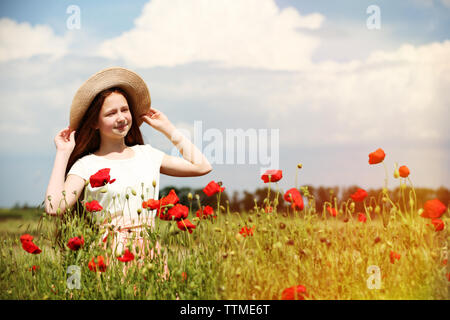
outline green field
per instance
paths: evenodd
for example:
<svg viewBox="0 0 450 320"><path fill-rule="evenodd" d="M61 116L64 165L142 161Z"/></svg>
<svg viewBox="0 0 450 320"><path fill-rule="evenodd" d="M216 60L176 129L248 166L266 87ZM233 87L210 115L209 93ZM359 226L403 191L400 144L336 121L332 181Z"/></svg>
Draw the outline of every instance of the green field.
<svg viewBox="0 0 450 320"><path fill-rule="evenodd" d="M135 252L136 259L126 263L118 261L111 251L98 246L100 235L78 219L66 219L63 229L60 218L50 217L42 218L42 210L0 210L1 261L0 266L0 299L240 299L281 299L284 289L302 284L308 292L302 298L310 299L448 299L448 274L446 259L449 239L447 229L436 232L428 219L420 217L416 212L372 213L366 223L360 222L355 212L348 209L334 217L323 211L316 213L314 208L306 207L302 212L266 213L258 209L250 212L221 212L216 219L197 220L191 211L188 217L197 227L191 234L177 229L174 222L156 220L156 229L144 235L151 247L158 241L164 249L151 260L147 252ZM66 246L59 247L55 236L56 224L60 224L61 243L67 243L69 238L82 234L86 245L78 251L72 251ZM19 238L24 232L34 236L34 243L43 250L35 256L23 250ZM94 272L88 269L89 260L99 255L110 256L106 272ZM70 265L79 266L80 289L70 288L67 283L73 274L66 270ZM244 226L253 227L253 234L243 237L239 232ZM169 274L165 279L160 276L164 273L164 260L168 263ZM400 254L400 258L391 262L390 251ZM141 267L135 261L147 253ZM448 210L441 218L448 227ZM39 267L34 271L29 270L33 265ZM128 268L124 276L124 265Z"/></svg>

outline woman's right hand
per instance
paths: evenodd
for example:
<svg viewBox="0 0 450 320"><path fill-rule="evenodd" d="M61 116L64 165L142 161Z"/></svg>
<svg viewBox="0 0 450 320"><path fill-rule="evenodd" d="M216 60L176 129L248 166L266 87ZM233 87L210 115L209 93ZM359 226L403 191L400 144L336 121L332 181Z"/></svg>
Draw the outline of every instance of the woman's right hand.
<svg viewBox="0 0 450 320"><path fill-rule="evenodd" d="M70 132L70 128L68 127L59 132L56 136L54 140L57 150L58 151L66 152L70 155L75 147L75 131Z"/></svg>

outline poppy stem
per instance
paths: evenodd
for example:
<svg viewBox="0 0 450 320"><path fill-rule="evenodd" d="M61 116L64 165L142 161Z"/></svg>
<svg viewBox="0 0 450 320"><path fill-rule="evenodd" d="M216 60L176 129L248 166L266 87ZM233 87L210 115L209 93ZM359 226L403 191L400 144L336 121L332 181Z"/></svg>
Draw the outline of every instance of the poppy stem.
<svg viewBox="0 0 450 320"><path fill-rule="evenodd" d="M416 211L417 213L416 209L417 203L417 199L414 187L413 186L411 179L408 176L407 178L411 186L412 191L413 191L414 196L414 200L413 213L414 211L413 216Z"/></svg>
<svg viewBox="0 0 450 320"><path fill-rule="evenodd" d="M388 185L388 174L387 167L384 161L383 160L383 164L385 171L385 188L387 191Z"/></svg>

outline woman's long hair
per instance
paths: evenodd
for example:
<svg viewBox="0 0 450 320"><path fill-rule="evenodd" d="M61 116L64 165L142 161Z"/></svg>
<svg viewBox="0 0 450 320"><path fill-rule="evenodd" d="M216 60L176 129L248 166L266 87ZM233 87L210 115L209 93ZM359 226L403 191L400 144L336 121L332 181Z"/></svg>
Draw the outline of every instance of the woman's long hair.
<svg viewBox="0 0 450 320"><path fill-rule="evenodd" d="M137 116L135 112L135 106L130 104L131 101L125 91L118 87L114 87L102 91L94 98L91 104L85 113L75 133L75 147L69 158L65 174L65 179L70 169L77 160L100 149L100 135L99 130L94 129L97 123L99 116L99 114L105 99L113 92L119 93L123 95L127 101L132 117L132 124L130 129L125 138L125 143L127 146L142 145L144 144L143 138L137 122ZM79 196L74 208L83 208L82 202L84 197L84 188L82 192Z"/></svg>

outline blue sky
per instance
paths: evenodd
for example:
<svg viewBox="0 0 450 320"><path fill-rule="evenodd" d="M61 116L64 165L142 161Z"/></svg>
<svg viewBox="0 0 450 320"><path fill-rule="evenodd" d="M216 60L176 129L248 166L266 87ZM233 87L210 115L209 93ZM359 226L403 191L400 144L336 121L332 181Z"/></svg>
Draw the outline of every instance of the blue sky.
<svg viewBox="0 0 450 320"><path fill-rule="evenodd" d="M368 153L382 147L387 153L386 163L391 172L395 162L408 165L412 172L411 179L415 185L433 188L450 187L448 168L450 149L448 125L450 96L448 89L450 82L450 3L446 0L378 1L210 1L206 6L195 0L189 1L58 1L13 1L0 3L0 102L4 116L0 121L0 175L2 182L0 207L9 207L17 202L37 205L43 200L53 164L55 150L53 139L56 133L67 125L71 100L77 88L94 72L109 66L120 65L134 70L142 76L150 88L153 105L163 111L176 126L193 134L194 121L202 121L204 130L213 129L225 134L227 129L279 129L279 166L285 177L280 185L285 191L294 184L295 166L299 161L304 164L299 181L301 185L381 187L384 181L384 168L367 165ZM214 171L206 177L186 178L161 177L161 186L169 185L201 187L211 180L222 180L229 191L253 190L263 185L259 177L260 165L251 165L247 159L245 164L213 164ZM142 131L147 142L169 154L175 149L160 133L144 127ZM368 30L366 7L376 4L381 10L381 26L380 30ZM81 29L69 30L66 25L68 5L78 5L81 11ZM390 175L390 188L399 185Z"/></svg>

